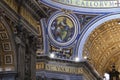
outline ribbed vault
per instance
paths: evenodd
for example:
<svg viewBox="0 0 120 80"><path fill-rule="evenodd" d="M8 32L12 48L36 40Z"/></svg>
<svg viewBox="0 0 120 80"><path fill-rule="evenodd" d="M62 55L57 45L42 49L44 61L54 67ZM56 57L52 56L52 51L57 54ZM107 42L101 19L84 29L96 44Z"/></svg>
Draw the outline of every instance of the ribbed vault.
<svg viewBox="0 0 120 80"><path fill-rule="evenodd" d="M83 57L86 56L90 59L88 59L89 61L102 76L105 72L107 72L111 70L111 66L114 64L116 65L116 69L120 71L120 63L119 65L120 61L120 20L118 19L114 19L116 20L111 20L106 22L102 24L98 27L91 33L86 41L85 46L84 44Z"/></svg>

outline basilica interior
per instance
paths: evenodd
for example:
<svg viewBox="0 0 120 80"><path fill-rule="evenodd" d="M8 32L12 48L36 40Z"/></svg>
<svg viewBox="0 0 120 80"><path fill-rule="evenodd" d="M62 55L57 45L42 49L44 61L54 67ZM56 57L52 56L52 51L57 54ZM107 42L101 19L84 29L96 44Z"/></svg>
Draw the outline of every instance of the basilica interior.
<svg viewBox="0 0 120 80"><path fill-rule="evenodd" d="M120 0L62 0L0 0L0 80L120 80L120 36Z"/></svg>

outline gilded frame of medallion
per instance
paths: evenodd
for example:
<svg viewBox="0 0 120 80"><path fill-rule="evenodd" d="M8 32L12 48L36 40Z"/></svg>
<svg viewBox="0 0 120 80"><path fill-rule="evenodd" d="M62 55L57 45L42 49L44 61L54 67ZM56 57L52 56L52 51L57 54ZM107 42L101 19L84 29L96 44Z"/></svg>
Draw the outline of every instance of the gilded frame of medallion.
<svg viewBox="0 0 120 80"><path fill-rule="evenodd" d="M67 14L64 12L60 12L58 11L54 13L48 20L48 29L47 27L48 36L52 44L58 46L63 47L67 47L71 45L75 42L76 39L78 34L79 34L80 28L80 24L77 17L73 14Z"/></svg>

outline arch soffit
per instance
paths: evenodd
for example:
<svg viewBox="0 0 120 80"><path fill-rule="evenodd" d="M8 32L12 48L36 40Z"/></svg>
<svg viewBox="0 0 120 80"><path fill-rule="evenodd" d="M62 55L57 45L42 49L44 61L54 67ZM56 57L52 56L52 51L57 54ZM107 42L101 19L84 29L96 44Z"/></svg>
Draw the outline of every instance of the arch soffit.
<svg viewBox="0 0 120 80"><path fill-rule="evenodd" d="M12 30L10 28L9 23L5 20L4 16L1 16L0 23L0 44L2 48L2 50L0 51L3 56L2 56L5 61L4 62L4 67L1 68L5 69L7 67L11 68L9 69L13 71L14 69L15 71L15 65L16 67L15 62L16 64L15 59L15 54L16 56L15 51L16 53L14 38ZM6 61L8 55L10 59L11 57L11 60L8 64ZM8 65L9 63L9 67Z"/></svg>
<svg viewBox="0 0 120 80"><path fill-rule="evenodd" d="M120 13L115 13L113 14L109 14L101 17L95 20L90 22L90 24L88 24L83 32L82 32L80 37L78 41L80 41L77 43L80 43L76 46L78 47L77 51L77 55L80 59L81 61L83 58L82 54L83 56L83 49L86 42L86 41L91 33L93 31L102 24L106 22L107 21L114 19L116 19L120 18Z"/></svg>

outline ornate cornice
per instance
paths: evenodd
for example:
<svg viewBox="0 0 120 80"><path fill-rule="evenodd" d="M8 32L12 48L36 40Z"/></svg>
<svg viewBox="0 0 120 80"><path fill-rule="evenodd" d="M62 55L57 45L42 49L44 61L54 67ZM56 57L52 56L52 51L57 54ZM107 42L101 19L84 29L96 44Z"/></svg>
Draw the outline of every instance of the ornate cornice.
<svg viewBox="0 0 120 80"><path fill-rule="evenodd" d="M35 19L40 20L40 18L44 18L49 16L48 15L42 5L39 5L37 1L33 0L26 0L23 2L24 6L28 7L27 8L32 14L35 18Z"/></svg>
<svg viewBox="0 0 120 80"><path fill-rule="evenodd" d="M62 59L52 59L47 56L39 56L38 58L37 56L37 61L38 59L36 67L37 71L42 70L56 72L60 73L61 72L67 74L65 73L70 74L77 74L78 75L83 74L84 76L88 75L87 76L91 76L92 74L92 79L97 79L102 80L102 79L98 73L96 73L96 72L93 67L92 67L88 61L84 61L78 62L70 61ZM90 79L91 77L88 78Z"/></svg>
<svg viewBox="0 0 120 80"><path fill-rule="evenodd" d="M19 21L19 18L22 23L26 29L28 29L30 32L32 32L33 34L38 35L38 33L37 30L35 29L35 26L32 24L32 22L30 23L30 21L28 21L28 19L26 17L23 17L21 14L21 13L15 12L19 10L16 10L14 8L11 8L12 7L12 5L9 4L10 4L3 1L0 1L0 8L1 8L1 10L5 10L3 11L6 17L7 16L13 22L17 24L18 21ZM21 5L23 10L23 6ZM25 9L23 13L25 13ZM18 7L18 6L15 6ZM37 20L36 23L37 23ZM14 6L14 5L13 6ZM29 13L30 14L30 13ZM26 16L26 15L25 15ZM30 19L29 19L30 20ZM35 21L34 21L35 22Z"/></svg>

